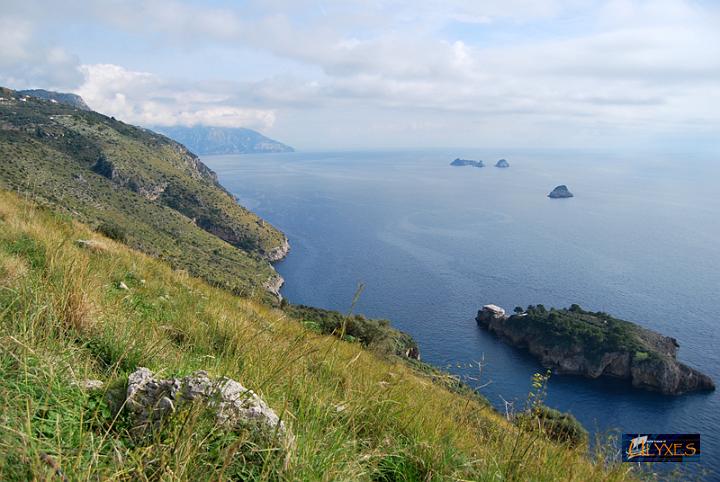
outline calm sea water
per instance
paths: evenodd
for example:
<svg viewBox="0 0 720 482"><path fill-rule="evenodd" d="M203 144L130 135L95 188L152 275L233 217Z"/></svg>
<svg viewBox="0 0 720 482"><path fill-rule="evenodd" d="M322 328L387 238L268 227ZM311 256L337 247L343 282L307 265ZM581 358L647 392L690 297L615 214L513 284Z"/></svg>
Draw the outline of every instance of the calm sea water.
<svg viewBox="0 0 720 482"><path fill-rule="evenodd" d="M481 304L494 303L511 310L515 305L539 304L562 307L577 303L586 308L605 311L679 339L679 358L720 381L720 172L718 159L654 155L621 155L596 152L480 150L441 151L305 153L251 156L214 156L203 160L220 175L220 181L247 206L288 234L293 251L277 268L287 281L282 291L288 301L347 311L359 282L366 288L355 311L392 320L394 325L416 337L424 360L468 378L491 402L501 409L506 399L521 407L529 391L531 374L543 370L536 360L479 329L473 318ZM573 413L590 431L702 433L703 459L690 469L696 475L706 470L705 479L720 479L720 392L669 397L632 389L626 382L553 376L549 382L548 405ZM447 164L455 157L486 159L486 168L451 167ZM553 201L545 196L557 184L567 184L577 197ZM491 167L500 156L510 160L509 170ZM480 381L471 364L482 359L486 362Z"/></svg>

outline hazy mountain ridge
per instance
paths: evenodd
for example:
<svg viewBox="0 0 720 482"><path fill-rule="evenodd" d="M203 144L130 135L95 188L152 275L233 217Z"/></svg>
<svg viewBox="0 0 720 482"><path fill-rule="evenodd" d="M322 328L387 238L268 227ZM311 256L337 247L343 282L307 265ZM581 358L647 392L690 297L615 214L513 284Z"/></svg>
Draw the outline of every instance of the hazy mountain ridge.
<svg viewBox="0 0 720 482"><path fill-rule="evenodd" d="M157 126L152 128L186 146L192 151L199 155L245 154L250 153L267 153L294 152L293 148L287 145L269 138L253 130L244 128L215 127L211 126L197 125L192 127L178 126Z"/></svg>

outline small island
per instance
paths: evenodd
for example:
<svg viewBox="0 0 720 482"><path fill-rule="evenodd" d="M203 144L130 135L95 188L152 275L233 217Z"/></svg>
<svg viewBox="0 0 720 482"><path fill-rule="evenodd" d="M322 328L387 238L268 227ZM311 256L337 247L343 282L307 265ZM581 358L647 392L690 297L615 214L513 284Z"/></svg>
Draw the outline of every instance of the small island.
<svg viewBox="0 0 720 482"><path fill-rule="evenodd" d="M560 185L555 187L551 193L547 196L550 198L571 198L575 196L568 190L567 185Z"/></svg>
<svg viewBox="0 0 720 482"><path fill-rule="evenodd" d="M476 161L474 160L469 160L457 158L451 162L450 165L453 166L471 166L481 168L479 167L484 167L484 162L481 160Z"/></svg>
<svg viewBox="0 0 720 482"><path fill-rule="evenodd" d="M495 167L500 168L509 168L510 166L507 160L505 159L501 159L496 162Z"/></svg>
<svg viewBox="0 0 720 482"><path fill-rule="evenodd" d="M542 364L562 374L572 374L595 378L602 376L619 378L629 380L634 387L675 395L693 391L715 390L714 381L706 375L678 361L676 357L679 346L675 339L644 328L634 323L612 317L606 313L585 311L578 304L566 309L547 309L541 305L515 308L515 314L508 316L501 307L491 304L484 307L477 313L476 322L514 346L524 348L540 359Z"/></svg>

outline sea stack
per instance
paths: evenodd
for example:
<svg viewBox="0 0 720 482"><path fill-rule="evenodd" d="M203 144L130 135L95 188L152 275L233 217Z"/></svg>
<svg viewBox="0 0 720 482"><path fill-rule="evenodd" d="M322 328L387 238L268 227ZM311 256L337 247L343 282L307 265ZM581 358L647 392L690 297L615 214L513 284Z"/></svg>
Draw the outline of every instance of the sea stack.
<svg viewBox="0 0 720 482"><path fill-rule="evenodd" d="M570 198L575 196L568 190L566 185L560 185L555 187L552 192L547 197L554 198Z"/></svg>
<svg viewBox="0 0 720 482"><path fill-rule="evenodd" d="M464 166L471 166L481 168L479 167L484 167L484 162L481 160L470 160L457 158L451 162L450 165L453 166L459 167Z"/></svg>
<svg viewBox="0 0 720 482"><path fill-rule="evenodd" d="M511 167L506 159L501 159L496 162L495 167L502 168L506 168Z"/></svg>

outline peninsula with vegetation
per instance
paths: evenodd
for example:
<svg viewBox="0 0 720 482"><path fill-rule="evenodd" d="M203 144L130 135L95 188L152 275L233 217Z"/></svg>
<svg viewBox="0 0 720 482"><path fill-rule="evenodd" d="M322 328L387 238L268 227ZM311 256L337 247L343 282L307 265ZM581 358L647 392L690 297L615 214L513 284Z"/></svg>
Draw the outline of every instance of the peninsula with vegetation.
<svg viewBox="0 0 720 482"><path fill-rule="evenodd" d="M576 304L566 309L547 309L542 305L515 308L514 314L508 316L502 308L491 304L483 307L476 316L477 323L511 344L526 349L541 360L542 364L562 374L582 375L590 378L611 377L629 380L634 387L661 392L670 395L677 395L688 392L714 390L716 386L710 377L678 361L676 357L679 346L676 340L630 322L616 318L606 313L586 311Z"/></svg>
<svg viewBox="0 0 720 482"><path fill-rule="evenodd" d="M553 480L614 481L635 480L632 472L619 464L598 463L587 456L587 435L574 418L537 403L515 414L499 414L482 396L459 379L421 361L416 342L384 320L289 303L277 296L281 280L270 263L286 255L289 241L276 227L239 205L192 151L164 136L85 109L78 99L52 94L33 95L0 88L0 403L4 406L0 434L0 480Z"/></svg>

